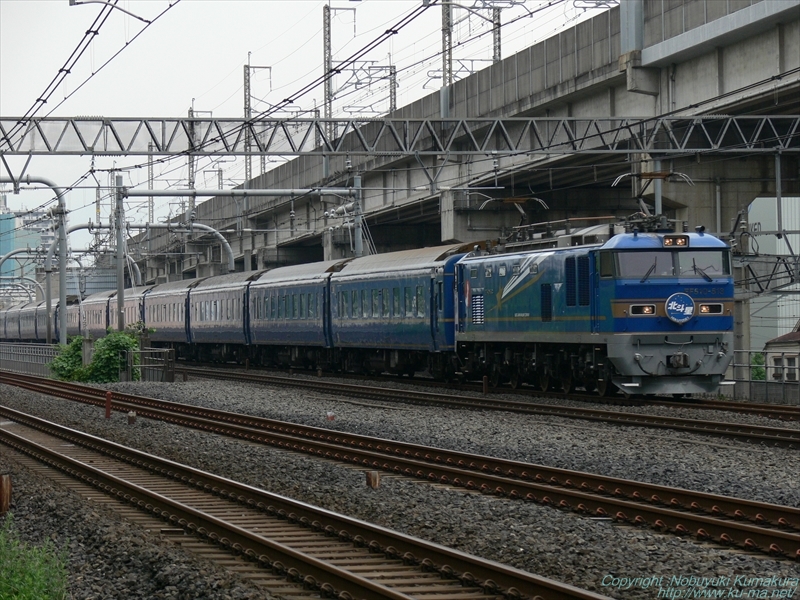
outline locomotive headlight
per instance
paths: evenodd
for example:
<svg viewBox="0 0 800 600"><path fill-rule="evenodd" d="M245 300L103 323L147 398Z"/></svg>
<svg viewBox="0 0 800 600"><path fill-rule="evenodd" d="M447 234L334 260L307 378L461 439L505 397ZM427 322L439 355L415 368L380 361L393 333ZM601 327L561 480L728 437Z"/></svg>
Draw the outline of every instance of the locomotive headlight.
<svg viewBox="0 0 800 600"><path fill-rule="evenodd" d="M630 315L639 315L650 316L655 315L656 310L655 305L630 305Z"/></svg>
<svg viewBox="0 0 800 600"><path fill-rule="evenodd" d="M663 247L689 247L689 238L686 236L664 236L663 241Z"/></svg>
<svg viewBox="0 0 800 600"><path fill-rule="evenodd" d="M699 314L721 314L723 310L722 304L700 304L699 309Z"/></svg>

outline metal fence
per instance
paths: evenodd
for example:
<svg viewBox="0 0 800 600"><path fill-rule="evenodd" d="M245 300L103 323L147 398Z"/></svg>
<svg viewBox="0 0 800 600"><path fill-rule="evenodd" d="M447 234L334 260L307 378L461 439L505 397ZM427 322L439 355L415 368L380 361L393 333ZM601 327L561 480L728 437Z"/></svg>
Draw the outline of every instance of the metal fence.
<svg viewBox="0 0 800 600"><path fill-rule="evenodd" d="M733 360L725 379L735 382L733 386L724 386L721 393L737 400L766 403L800 405L800 367L797 353L771 352L735 351Z"/></svg>
<svg viewBox="0 0 800 600"><path fill-rule="evenodd" d="M0 343L0 369L17 373L48 377L52 375L49 365L58 354L58 345L34 344Z"/></svg>
<svg viewBox="0 0 800 600"><path fill-rule="evenodd" d="M175 366L174 350L167 349L144 348L146 349L125 352L126 356L122 362L126 367L120 373L120 381L130 381L135 380L153 382L174 382Z"/></svg>

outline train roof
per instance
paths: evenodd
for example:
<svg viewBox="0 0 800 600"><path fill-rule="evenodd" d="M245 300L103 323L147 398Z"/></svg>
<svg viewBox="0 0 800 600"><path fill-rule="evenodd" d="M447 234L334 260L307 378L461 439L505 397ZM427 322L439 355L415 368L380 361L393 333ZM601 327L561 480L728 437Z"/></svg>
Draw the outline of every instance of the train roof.
<svg viewBox="0 0 800 600"><path fill-rule="evenodd" d="M150 289L148 296L151 296L190 289L198 285L207 278L203 277L204 278L191 279L187 279L159 284Z"/></svg>
<svg viewBox="0 0 800 600"><path fill-rule="evenodd" d="M4 312L15 310L20 310L32 302L28 301L28 302L24 302L18 303L8 307L8 308L3 309L3 313Z"/></svg>
<svg viewBox="0 0 800 600"><path fill-rule="evenodd" d="M83 301L84 304L89 303L97 302L101 300L105 302L111 297L116 295L117 290L107 290L98 292L86 297Z"/></svg>
<svg viewBox="0 0 800 600"><path fill-rule="evenodd" d="M688 246L670 246L671 249L697 249L701 248L714 249L720 249L729 248L728 244L710 234L700 233L629 233L616 235L603 244L602 249L629 250L660 249L665 247L664 238L688 238Z"/></svg>
<svg viewBox="0 0 800 600"><path fill-rule="evenodd" d="M153 284L149 285L139 286L135 288L126 288L124 291L124 296L126 302L130 299L139 298L152 289L156 285Z"/></svg>
<svg viewBox="0 0 800 600"><path fill-rule="evenodd" d="M226 288L239 285L243 286L249 281L255 281L265 272L260 271L236 272L218 276L210 277L203 280L195 287L196 291L220 288Z"/></svg>
<svg viewBox="0 0 800 600"><path fill-rule="evenodd" d="M449 245L408 250L366 256L354 259L346 265L336 277L343 277L375 273L382 273L403 270L407 271L416 269L433 268L440 266L448 258L457 253L466 251L466 247L472 247L468 244L459 243Z"/></svg>
<svg viewBox="0 0 800 600"><path fill-rule="evenodd" d="M329 274L337 271L351 259L347 258L342 259L302 264L276 268L262 273L253 283L254 286L282 281L295 281L319 279L326 278Z"/></svg>

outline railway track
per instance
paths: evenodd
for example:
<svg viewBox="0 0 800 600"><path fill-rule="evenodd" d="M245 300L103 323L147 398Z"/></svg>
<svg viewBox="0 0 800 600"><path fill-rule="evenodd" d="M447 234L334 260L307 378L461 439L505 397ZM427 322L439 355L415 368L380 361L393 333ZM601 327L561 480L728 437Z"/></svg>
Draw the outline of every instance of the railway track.
<svg viewBox="0 0 800 600"><path fill-rule="evenodd" d="M459 408L511 411L526 414L556 416L624 425L666 429L723 437L775 447L800 448L800 429L769 427L736 423L657 416L579 407L568 407L500 399L490 396L464 396L407 389L401 390L341 382L335 382L285 376L188 368L184 367L182 371L193 377L296 387L327 393L335 393L361 398Z"/></svg>
<svg viewBox="0 0 800 600"><path fill-rule="evenodd" d="M800 421L800 406L726 401L687 398L677 401L671 398L615 395L603 397L590 393L575 392L568 394L556 391L541 391L528 386L516 387L493 387L472 383L448 383L425 378L412 381L426 387L438 388L483 394L485 389L490 393L498 393L521 396L527 398L552 398L618 406L661 406L680 409L691 408L738 413L771 418L786 421ZM214 363L193 367L181 363L175 371L196 376L199 370L205 371L203 377L213 377L209 373L231 371L242 373L243 366L237 365ZM397 376L374 376L343 374L339 373L337 377L362 381L373 379L378 382L398 381ZM278 373L285 374L287 370L261 367L245 367L245 372L268 375ZM409 383L413 380L401 380Z"/></svg>
<svg viewBox="0 0 800 600"><path fill-rule="evenodd" d="M600 516L682 535L689 535L723 544L800 560L800 509L567 470L385 440L210 409L113 392L111 396L112 408L122 411L135 410L141 415L357 465L364 468L384 471L517 499L522 499L594 516ZM105 404L105 394L102 390L57 382L33 381L22 386L40 392L95 404Z"/></svg>
<svg viewBox="0 0 800 600"><path fill-rule="evenodd" d="M5 444L160 519L175 528L196 535L260 566L266 573L282 576L298 585L294 593L282 590L283 597L307 597L308 589L338 600L408 600L415 598L454 600L521 600L539 598L546 600L599 600L602 596L470 555L276 495L8 409L2 409L7 420L0 424L0 440Z"/></svg>

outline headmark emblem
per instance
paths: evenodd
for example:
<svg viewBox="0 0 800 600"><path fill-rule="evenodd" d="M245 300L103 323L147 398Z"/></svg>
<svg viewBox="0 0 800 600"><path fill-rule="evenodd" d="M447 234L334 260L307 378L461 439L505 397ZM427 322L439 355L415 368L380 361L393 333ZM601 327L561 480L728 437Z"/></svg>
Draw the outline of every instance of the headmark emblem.
<svg viewBox="0 0 800 600"><path fill-rule="evenodd" d="M687 322L694 316L695 306L693 299L687 294L680 292L672 295L668 298L665 304L665 310L669 319L678 324L683 324Z"/></svg>

